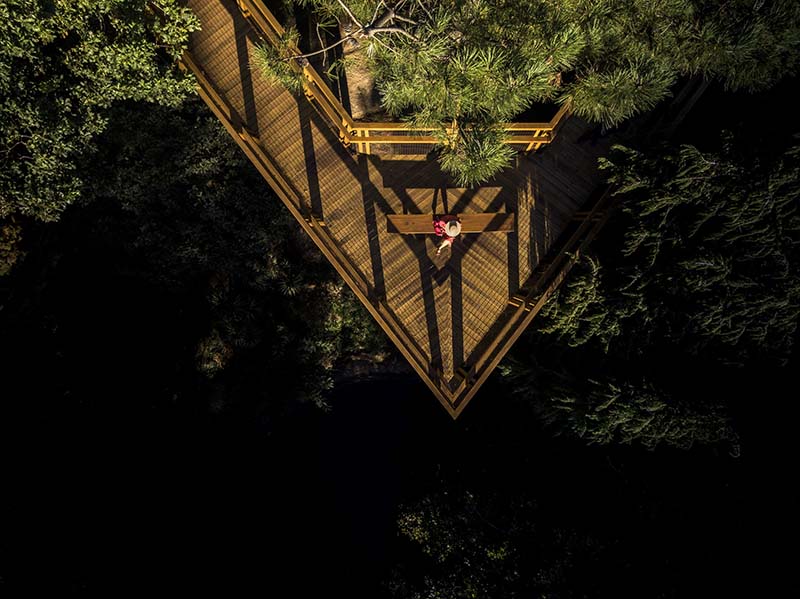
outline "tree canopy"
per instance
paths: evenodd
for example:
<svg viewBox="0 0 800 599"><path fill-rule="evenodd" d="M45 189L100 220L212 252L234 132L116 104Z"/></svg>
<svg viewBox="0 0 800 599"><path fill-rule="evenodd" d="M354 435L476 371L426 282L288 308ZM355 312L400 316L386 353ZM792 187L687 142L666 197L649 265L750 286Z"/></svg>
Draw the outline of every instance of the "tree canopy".
<svg viewBox="0 0 800 599"><path fill-rule="evenodd" d="M791 355L800 317L800 207L798 203L800 173L799 148L759 150L726 135L720 151L704 153L692 146L654 148L644 152L617 145L603 164L610 182L616 185L620 212L598 251L582 260L540 314L534 329L541 336L525 357L521 353L504 367L518 394L532 399L539 413L557 429L596 443L639 443L652 448L662 443L680 447L725 441L737 452L737 440L724 399L713 395L688 401L694 378L674 371L691 368L692 360L706 368L740 366L753 362L784 364ZM660 362L671 365L667 373L657 371Z"/></svg>
<svg viewBox="0 0 800 599"><path fill-rule="evenodd" d="M511 152L496 125L513 119L536 102L568 103L575 114L609 127L649 109L668 96L677 76L698 74L722 80L730 89L760 89L795 71L800 53L800 6L789 0L762 2L703 0L538 0L533 2L510 0L439 0L386 2L371 0L303 0L300 4L313 6L321 23L346 23L347 36L363 47L387 112L423 128L438 128L443 166L462 186L480 183L509 163ZM287 56L273 56L272 66L279 65ZM297 32L290 30L286 37L296 40Z"/></svg>
<svg viewBox="0 0 800 599"><path fill-rule="evenodd" d="M601 263L589 258L586 267L559 292L560 298L545 310L545 330L565 335L572 346L599 339L607 348L613 338L631 354L654 339L669 339L695 354L708 353L725 362L741 364L760 355L784 362L790 354L800 314L800 208L796 202L800 189L800 148L796 144L777 156L754 153L727 136L720 152L704 153L692 146L654 150L646 153L619 146L602 163L610 182L618 186L624 231L619 255L614 257L614 275L607 274Z"/></svg>
<svg viewBox="0 0 800 599"><path fill-rule="evenodd" d="M386 340L379 328L292 218L219 123L197 99L176 108L123 105L112 111L108 129L98 140L99 167L86 184L82 203L94 221L91 229L111 246L120 248L136 261L137 273L174 293L199 292L208 319L195 343L195 367L208 381L223 379L232 366L250 360L260 360L262 376L282 372L281 388L290 388L296 398L324 406L324 392L333 385L332 374L345 357L362 352L374 355L384 351ZM164 123L170 123L170 132L165 134ZM275 384L264 383L266 393Z"/></svg>
<svg viewBox="0 0 800 599"><path fill-rule="evenodd" d="M194 21L176 4L161 2L164 13L150 12L142 1L18 2L0 3L1 124L5 154L0 180L0 361L3 365L2 436L24 454L5 481L26 534L9 538L14 557L0 573L1 587L49 596L118 589L120 580L148 592L155 586L235 594L273 593L285 584L301 597L330 594L405 599L455 598L736 596L741 572L753 567L741 529L783 524L778 498L793 495L766 482L780 480L794 435L777 415L791 398L791 367L774 378L759 378L761 361L781 365L794 353L799 309L800 147L757 146L752 137L724 139L721 150L703 151L694 146L616 147L603 167L618 190L618 212L579 263L504 364L508 378L489 380L481 400L453 424L414 375L394 378L387 370L329 394L334 377L346 375L353 354L386 355L392 351L384 335L199 98L183 99L190 82L172 70L168 51L153 44L170 22L184 34ZM752 497L751 460L731 460L719 449L738 449L730 408L735 393L748 409L736 412L745 452L764 454L757 518L748 524L740 510ZM25 231L27 259L12 270ZM695 374L718 364L703 387ZM74 54L84 44L95 65ZM465 140L479 123L460 128Z"/></svg>
<svg viewBox="0 0 800 599"><path fill-rule="evenodd" d="M189 33L199 27L196 18L175 0L54 0L10 0L0 4L0 106L0 220L15 214L46 221L56 220L63 210L80 196L83 178L81 163L91 155L95 138L107 126L107 111L116 101L141 100L171 106L178 105L192 90L192 80L179 73L173 64L186 46Z"/></svg>
<svg viewBox="0 0 800 599"><path fill-rule="evenodd" d="M419 547L428 558L424 578L418 575L403 577L398 571L388 585L395 599L422 599L432 597L447 599L504 597L509 599L553 596L578 597L587 592L595 596L601 596L593 561L598 559L602 545L597 539L562 522L555 522L552 514L545 513L529 495L504 489L502 493L493 494L484 489L480 492L441 484L441 489L422 498L413 504L401 506L398 521L398 532ZM416 578L422 578L421 583L413 584Z"/></svg>

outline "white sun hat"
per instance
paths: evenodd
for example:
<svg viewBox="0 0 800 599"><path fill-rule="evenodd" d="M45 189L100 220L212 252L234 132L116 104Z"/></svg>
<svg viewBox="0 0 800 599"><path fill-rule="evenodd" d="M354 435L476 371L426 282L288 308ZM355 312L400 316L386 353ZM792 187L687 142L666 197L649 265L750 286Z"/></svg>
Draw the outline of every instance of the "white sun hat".
<svg viewBox="0 0 800 599"><path fill-rule="evenodd" d="M446 234L450 237L455 237L459 235L461 231L461 223L456 220L451 220L446 224L445 228Z"/></svg>

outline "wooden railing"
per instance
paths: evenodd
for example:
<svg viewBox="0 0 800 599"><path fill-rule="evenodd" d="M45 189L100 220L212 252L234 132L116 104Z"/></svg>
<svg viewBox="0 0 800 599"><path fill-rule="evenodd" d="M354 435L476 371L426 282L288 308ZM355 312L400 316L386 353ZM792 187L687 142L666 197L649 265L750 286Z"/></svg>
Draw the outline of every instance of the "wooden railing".
<svg viewBox="0 0 800 599"><path fill-rule="evenodd" d="M562 283L568 273L584 254L588 246L609 218L614 204L614 188L610 186L601 193L590 210L585 212L577 219L578 225L570 236L553 256L553 260L540 265L539 272L534 274L535 281L530 288L521 290L510 298L505 322L496 335L494 342L481 353L471 365L459 369L450 395L455 401L453 417L457 417L478 389Z"/></svg>
<svg viewBox="0 0 800 599"><path fill-rule="evenodd" d="M573 234L548 266L541 269L535 284L510 300L503 324L494 341L471 364L458 369L454 379L449 382L442 377L441 371L431 372L426 354L410 336L382 297L378 297L358 269L342 251L322 220L314 215L302 196L283 175L278 167L264 151L260 142L247 129L241 119L206 78L202 69L187 51L181 64L195 74L200 94L301 225L441 403L455 419L555 290L591 240L608 217L611 194L606 193L585 216ZM371 146L381 143L402 143L433 144L437 143L430 131L415 130L402 123L363 123L354 121L315 70L307 65L302 67L294 64L303 77L306 95L338 130L343 143L352 144L359 152L370 152ZM568 110L563 107L549 123L511 123L504 125L510 142L528 150L535 149L552 140L558 125ZM260 0L237 0L244 15L269 41L275 44L284 30Z"/></svg>
<svg viewBox="0 0 800 599"><path fill-rule="evenodd" d="M305 95L314 106L330 121L344 145L352 147L360 153L369 154L383 145L403 145L407 148L414 145L433 146L440 142L431 129L419 129L402 122L367 122L355 121L331 90L325 81L306 60L302 66L295 59L289 62L295 71L302 76ZM531 123L506 123L501 126L507 134L506 143L522 151L530 151L538 149L553 140L557 127L569 109L565 103L549 122ZM268 42L277 45L286 30L261 0L236 0L243 15ZM303 53L296 46L290 49L297 57ZM407 151L399 153L414 153Z"/></svg>
<svg viewBox="0 0 800 599"><path fill-rule="evenodd" d="M188 50L179 63L182 68L190 70L194 74L200 96L214 113L309 236L393 342L444 407L454 416L452 397L446 384L439 376L431 376L426 355L415 341L411 338L387 304L384 298L377 295L374 288L369 285L358 269L340 248L323 220L313 215L302 194L298 192L273 161L265 152L260 141L249 132L235 111L207 78L201 66L196 63Z"/></svg>

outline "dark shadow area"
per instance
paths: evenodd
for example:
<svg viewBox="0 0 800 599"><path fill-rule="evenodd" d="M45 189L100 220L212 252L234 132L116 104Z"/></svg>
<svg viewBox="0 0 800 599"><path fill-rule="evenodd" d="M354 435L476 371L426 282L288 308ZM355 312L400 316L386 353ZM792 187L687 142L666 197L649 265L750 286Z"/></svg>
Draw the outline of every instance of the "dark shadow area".
<svg viewBox="0 0 800 599"><path fill-rule="evenodd" d="M514 231L507 233L507 258L508 280L508 296L511 297L519 288L519 232L518 234L519 223L516 221ZM515 219L519 219L518 202L518 197L516 193L504 193L505 199L505 209L507 213L511 213L515 215Z"/></svg>
<svg viewBox="0 0 800 599"><path fill-rule="evenodd" d="M421 214L420 209L416 205L408 194L404 189L395 189L396 192L400 198L402 203L403 207L404 214Z"/></svg>
<svg viewBox="0 0 800 599"><path fill-rule="evenodd" d="M316 154L314 147L313 133L309 119L309 111L303 110L298 101L298 108L300 131L304 152L308 186L308 191L311 211L314 216L319 219L324 220L324 212L321 197L319 183L319 175Z"/></svg>
<svg viewBox="0 0 800 599"><path fill-rule="evenodd" d="M313 55L308 58L309 62L342 105L346 112L352 114L350 99L347 82L346 69L342 68L331 70L331 66L337 61L343 58L343 45L331 47L341 39L337 27L317 27L319 20L310 7L292 4L293 12L297 30L306 32L300 38L299 46L302 52L309 53L320 51L324 45L329 48L328 52Z"/></svg>
<svg viewBox="0 0 800 599"><path fill-rule="evenodd" d="M549 123L561 107L551 102L540 102L531 104L527 109L515 117L512 121L519 123Z"/></svg>
<svg viewBox="0 0 800 599"><path fill-rule="evenodd" d="M366 156L360 155L359 162L361 173L359 179L361 183L366 232L368 240L371 265L374 283L374 291L377 297L376 299L385 297L385 283L378 226L374 198L378 196L377 191L370 181L368 170L369 166Z"/></svg>
<svg viewBox="0 0 800 599"><path fill-rule="evenodd" d="M434 267L429 259L425 250L425 240L412 238L406 243L415 248L414 252L418 259L426 322L430 347L431 362L429 366L429 377L435 381L439 380L439 372L442 366L440 341L435 302L432 283Z"/></svg>
<svg viewBox="0 0 800 599"><path fill-rule="evenodd" d="M438 189L457 188L456 184L452 177L443 171L435 157L429 156L424 160L401 160L397 159L385 160L379 159L375 161L375 165L382 177L383 186L394 190L411 188Z"/></svg>
<svg viewBox="0 0 800 599"><path fill-rule="evenodd" d="M432 208L431 212L434 214L450 214L448 198L447 187L445 184L435 188L433 193ZM441 201L441 210L436 209Z"/></svg>
<svg viewBox="0 0 800 599"><path fill-rule="evenodd" d="M247 47L247 38L254 35L252 29L236 6L227 6L228 10L233 18L238 62L242 89L245 113L245 126L254 135L258 135L259 129L250 62L250 58Z"/></svg>
<svg viewBox="0 0 800 599"><path fill-rule="evenodd" d="M463 308L462 263L462 259L468 248L464 246L461 245L451 248L452 254L449 261L448 269L450 273L451 292L452 348L453 369L455 370L462 365L464 360Z"/></svg>
<svg viewBox="0 0 800 599"><path fill-rule="evenodd" d="M452 207L452 214L458 214L464 212L464 211L473 199L478 192L478 189L468 189L462 193L455 203Z"/></svg>
<svg viewBox="0 0 800 599"><path fill-rule="evenodd" d="M549 210L547 202L541 199L540 187L538 178L534 177L534 172L531 168L527 173L527 185L529 185L531 196L528 201L530 202L529 215L530 246L529 251L529 262L527 266L532 272L540 259L544 257L543 245L547 244L547 240L546 235ZM539 224L541 220L542 226L540 231ZM519 283L523 284L526 282L522 281Z"/></svg>

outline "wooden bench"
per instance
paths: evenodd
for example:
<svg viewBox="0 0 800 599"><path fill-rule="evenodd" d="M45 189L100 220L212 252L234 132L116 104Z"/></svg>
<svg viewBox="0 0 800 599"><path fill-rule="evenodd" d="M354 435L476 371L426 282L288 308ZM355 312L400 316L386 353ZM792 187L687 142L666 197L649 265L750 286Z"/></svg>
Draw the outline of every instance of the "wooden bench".
<svg viewBox="0 0 800 599"><path fill-rule="evenodd" d="M461 233L503 232L507 233L515 231L515 215L511 213L489 213L448 215L440 217L445 221L456 219L461 221ZM434 234L433 222L434 214L389 214L387 218L387 229L389 233L412 234Z"/></svg>

